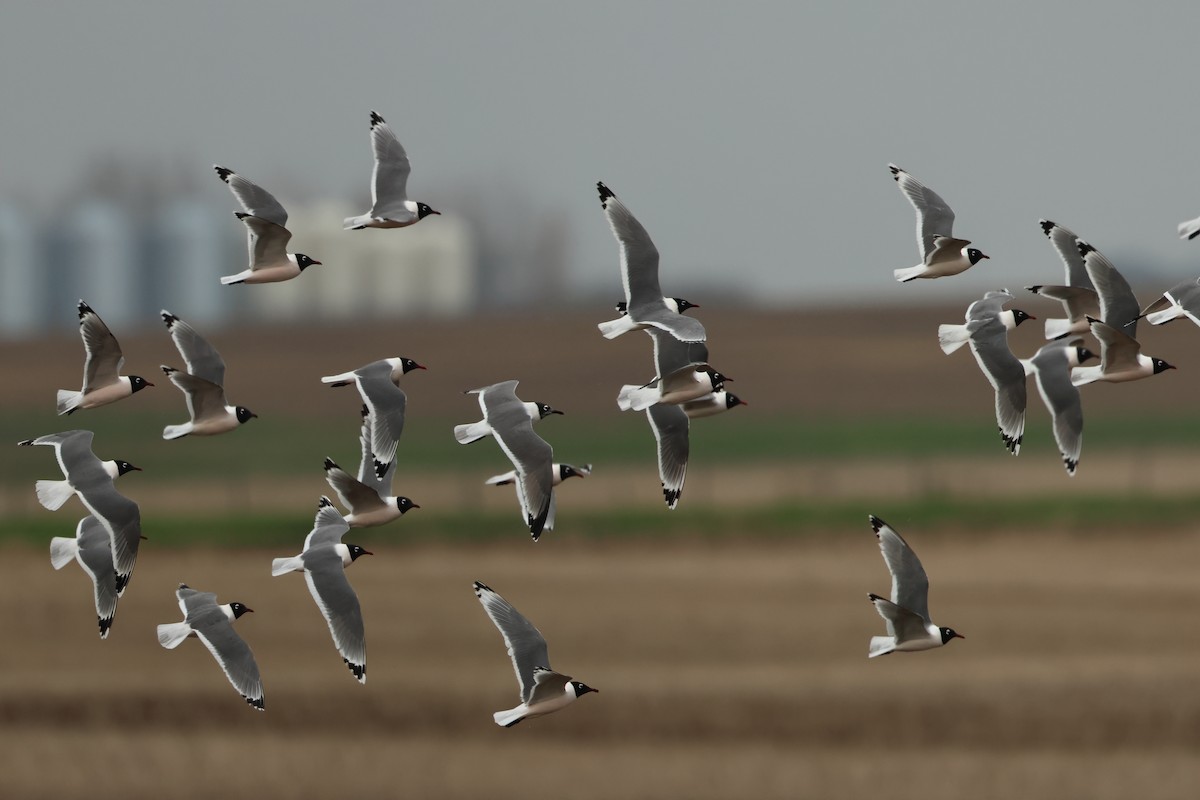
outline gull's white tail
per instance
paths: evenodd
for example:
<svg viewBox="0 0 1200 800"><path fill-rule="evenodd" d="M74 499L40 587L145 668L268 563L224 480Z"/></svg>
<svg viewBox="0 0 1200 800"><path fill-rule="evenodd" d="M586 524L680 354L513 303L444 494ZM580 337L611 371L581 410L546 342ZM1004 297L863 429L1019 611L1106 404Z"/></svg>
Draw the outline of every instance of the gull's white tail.
<svg viewBox="0 0 1200 800"><path fill-rule="evenodd" d="M893 637L887 636L873 636L870 641L868 657L873 658L893 652L895 648L895 641Z"/></svg>
<svg viewBox="0 0 1200 800"><path fill-rule="evenodd" d="M338 387L347 385L355 381L355 374L352 372L348 372L332 376L325 376L320 379L322 383Z"/></svg>
<svg viewBox="0 0 1200 800"><path fill-rule="evenodd" d="M917 278L924 272L926 268L924 264L920 264L912 267L896 269L894 271L894 276L897 281L902 282L907 282Z"/></svg>
<svg viewBox="0 0 1200 800"><path fill-rule="evenodd" d="M653 405L661 399L661 393L657 383L651 386L622 385L617 400L618 407L622 410L642 411Z"/></svg>
<svg viewBox="0 0 1200 800"><path fill-rule="evenodd" d="M272 560L272 568L271 572L272 576L278 576L292 572L302 572L304 568L302 560L298 555L294 557L276 558Z"/></svg>
<svg viewBox="0 0 1200 800"><path fill-rule="evenodd" d="M491 429L489 424L484 420L473 423L456 425L454 428L454 434L457 441L461 444L469 444L484 438L491 434Z"/></svg>
<svg viewBox="0 0 1200 800"><path fill-rule="evenodd" d="M623 334L637 329L638 325L628 316L623 316L613 320L597 324L605 339L613 339Z"/></svg>
<svg viewBox="0 0 1200 800"><path fill-rule="evenodd" d="M958 349L970 339L965 325L961 325L941 324L938 329L938 336L939 344L944 353L949 354Z"/></svg>
<svg viewBox="0 0 1200 800"><path fill-rule="evenodd" d="M1069 333L1072 325L1071 320L1064 318L1047 318L1045 321L1045 338L1049 340L1058 338Z"/></svg>
<svg viewBox="0 0 1200 800"><path fill-rule="evenodd" d="M492 476L485 481L485 485L511 485L516 479L515 471L511 471L503 474Z"/></svg>
<svg viewBox="0 0 1200 800"><path fill-rule="evenodd" d="M165 648L169 649L173 649L180 645L192 632L191 626L184 622L160 624L157 627L157 635L159 643Z"/></svg>
<svg viewBox="0 0 1200 800"><path fill-rule="evenodd" d="M242 272L232 275L220 277L220 284L227 285L242 283L248 278L249 278L252 272L251 270L246 270Z"/></svg>
<svg viewBox="0 0 1200 800"><path fill-rule="evenodd" d="M501 711L493 713L494 721L499 725L505 727L510 727L516 724L522 720L527 709L524 703L514 708L505 711Z"/></svg>
<svg viewBox="0 0 1200 800"><path fill-rule="evenodd" d="M367 226L372 220L371 215L361 215L363 216L345 218L343 224L344 230L361 229Z"/></svg>
<svg viewBox="0 0 1200 800"><path fill-rule="evenodd" d="M190 434L192 425L190 422L177 425L168 425L164 427L163 434L163 439L167 440L171 440L183 437Z"/></svg>
<svg viewBox="0 0 1200 800"><path fill-rule="evenodd" d="M50 543L50 554L52 567L56 570L60 570L67 564L74 559L78 551L78 544L76 538L57 537L53 537Z"/></svg>
<svg viewBox="0 0 1200 800"><path fill-rule="evenodd" d="M82 400L82 392L60 389L57 392L56 406L58 415L69 414L77 409Z"/></svg>
<svg viewBox="0 0 1200 800"><path fill-rule="evenodd" d="M35 486L35 490L39 501L44 508L53 511L58 510L75 493L68 480L37 480Z"/></svg>

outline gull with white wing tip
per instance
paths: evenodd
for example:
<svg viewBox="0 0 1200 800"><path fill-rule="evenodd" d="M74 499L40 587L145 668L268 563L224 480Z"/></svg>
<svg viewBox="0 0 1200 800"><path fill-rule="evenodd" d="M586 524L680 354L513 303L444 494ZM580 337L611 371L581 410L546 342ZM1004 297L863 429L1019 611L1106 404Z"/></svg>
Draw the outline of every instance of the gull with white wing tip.
<svg viewBox="0 0 1200 800"><path fill-rule="evenodd" d="M329 458L325 459L324 466L327 481L343 503L350 511L345 518L350 527L368 527L382 525L400 518L409 510L420 507L409 498L391 494L396 465L394 460L379 474L376 469L378 461L372 453L371 434L374 424L367 408L363 405L360 438L361 455L357 478L349 474Z"/></svg>
<svg viewBox="0 0 1200 800"><path fill-rule="evenodd" d="M407 357L398 357L378 360L350 372L320 378L323 383L337 388L354 383L370 416L372 428L370 437L376 475L381 478L395 459L396 448L404 427L407 402L407 397L399 385L399 378L408 372L426 367Z"/></svg>
<svg viewBox="0 0 1200 800"><path fill-rule="evenodd" d="M222 166L214 165L215 172L229 187L244 210L233 213L247 228L249 267L242 272L219 278L222 284L256 284L286 281L299 276L307 267L322 263L302 253L288 253L286 248L293 235L285 226L288 218L287 212L273 195L237 173Z"/></svg>
<svg viewBox="0 0 1200 800"><path fill-rule="evenodd" d="M655 378L645 385L624 385L618 392L617 405L622 410L642 411L656 404L674 405L704 398L712 393L723 390L725 382L733 380L715 370L708 362L708 349L704 342L683 342L660 330L651 328L645 331L654 342L653 354L657 372Z"/></svg>
<svg viewBox="0 0 1200 800"><path fill-rule="evenodd" d="M1045 320L1045 339L1055 339L1063 335L1085 333L1089 330L1086 316L1100 316L1100 301L1088 273L1085 260L1078 247L1078 238L1072 231L1050 220L1040 219L1039 225L1064 264L1066 285L1038 285L1026 287L1029 291L1060 302L1067 314L1067 318L1049 318Z"/></svg>
<svg viewBox="0 0 1200 800"><path fill-rule="evenodd" d="M1027 374L1034 374L1041 397L1052 418L1054 436L1069 475L1074 476L1080 458L1082 442L1083 418L1080 395L1071 378L1071 370L1096 355L1082 345L1082 338L1067 339L1063 338L1044 344L1031 359L1021 359Z"/></svg>
<svg viewBox="0 0 1200 800"><path fill-rule="evenodd" d="M412 169L407 153L390 127L378 113L370 111L370 132L374 161L372 177L372 208L365 214L344 219L344 229L383 228L397 228L412 225L430 215L441 214L426 204L407 199L407 182Z"/></svg>
<svg viewBox="0 0 1200 800"><path fill-rule="evenodd" d="M515 483L522 517L529 529L534 542L538 541L543 530L553 530L555 515L553 448L533 431L533 417L542 415L536 404L522 402L516 394L517 380L511 380L472 390L467 394L477 394L484 419L481 423L456 426L455 435L460 444L475 440L474 434L466 435L467 431L487 429L514 466L517 479Z"/></svg>
<svg viewBox="0 0 1200 800"><path fill-rule="evenodd" d="M217 604L215 593L197 591L181 583L176 592L179 605L186 618L181 622L157 625L157 639L164 648L174 649L189 637L196 637L205 645L224 672L230 683L249 705L259 711L265 710L264 694L259 670L251 649L232 627L233 621L254 610L239 602Z"/></svg>
<svg viewBox="0 0 1200 800"><path fill-rule="evenodd" d="M494 713L494 722L503 727L511 727L525 719L542 716L564 708L586 693L599 691L550 668L546 641L536 627L503 598L486 585L476 581L473 586L476 595L489 617L501 633L513 664L519 686L521 704L511 709Z"/></svg>
<svg viewBox="0 0 1200 800"><path fill-rule="evenodd" d="M93 582L94 600L100 638L106 639L112 625L119 597L117 589L110 538L107 529L93 516L89 515L78 521L75 538L53 537L50 543L51 563L54 569L60 570L74 559Z"/></svg>
<svg viewBox="0 0 1200 800"><path fill-rule="evenodd" d="M619 318L597 325L606 339L611 339L633 330L657 328L684 342L703 342L706 338L704 327L699 321L682 315L682 311L694 305L681 300L664 298L659 281L659 253L644 227L605 184L598 182L597 186L601 203L611 229L620 246L620 264L622 281L626 296L625 307Z"/></svg>
<svg viewBox="0 0 1200 800"><path fill-rule="evenodd" d="M79 392L62 389L57 390L56 404L58 414L71 414L80 409L92 408L111 403L154 385L137 375L124 376L119 374L125 360L118 341L107 326L91 307L81 299L77 306L81 335L85 349L85 359L83 385Z"/></svg>
<svg viewBox="0 0 1200 800"><path fill-rule="evenodd" d="M942 198L911 175L894 164L889 163L888 167L902 192L916 211L917 239L923 262L910 268L894 269L894 276L897 281L906 282L916 279L931 279L959 274L989 257L976 248L968 247L971 241L952 237L952 228L955 217L954 213Z"/></svg>
<svg viewBox="0 0 1200 800"><path fill-rule="evenodd" d="M170 312L163 310L161 316L176 346L186 363L187 373L166 365L160 367L176 387L185 395L190 417L188 422L178 425L169 425L164 428L163 439L171 440L190 435L214 435L231 431L257 416L246 407L227 405L224 387L225 364L218 351L195 331L189 324Z"/></svg>
<svg viewBox="0 0 1200 800"><path fill-rule="evenodd" d="M1101 363L1097 366L1079 366L1072 369L1072 383L1077 386L1098 381L1115 382L1124 382L1146 378L1176 367L1159 358L1142 355L1140 343L1124 331L1093 318L1089 318L1092 333L1101 344Z"/></svg>
<svg viewBox="0 0 1200 800"><path fill-rule="evenodd" d="M65 479L61 481L38 480L36 487L39 502L48 510L58 510L73 492L108 533L117 594L123 594L135 565L142 536L140 510L138 504L118 493L113 482L118 476L141 469L123 460L100 461L92 450L93 432L84 430L72 430L43 436L19 442L20 446L52 446Z"/></svg>
<svg viewBox="0 0 1200 800"><path fill-rule="evenodd" d="M868 656L873 658L895 652L908 652L932 649L943 646L954 638L966 638L949 627L938 627L932 623L928 609L928 579L920 561L904 539L881 519L870 514L869 520L877 538L885 562L892 576L891 600L872 593L867 596L885 622L888 635L871 637Z"/></svg>
<svg viewBox="0 0 1200 800"><path fill-rule="evenodd" d="M1192 278L1176 284L1140 312L1139 319L1145 318L1150 325L1160 325L1179 319L1188 319L1200 326L1200 278Z"/></svg>
<svg viewBox="0 0 1200 800"><path fill-rule="evenodd" d="M1023 322L1034 317L1018 309L1003 310L1003 305L1013 298L1007 291L988 291L983 298L968 305L965 325L940 324L938 332L939 343L944 352L949 354L968 342L980 368L995 391L995 405L998 428L1005 445L1013 455L1018 455L1023 437L1027 396L1025 368L1008 346L1007 333Z"/></svg>
<svg viewBox="0 0 1200 800"><path fill-rule="evenodd" d="M341 540L350 527L327 497L321 497L312 531L306 536L302 553L290 558L275 558L272 563L272 577L292 572L304 573L310 593L328 624L335 646L352 673L360 683L365 683L366 662L364 625L359 601L345 574L345 568L361 556L373 554L360 546L343 544Z"/></svg>

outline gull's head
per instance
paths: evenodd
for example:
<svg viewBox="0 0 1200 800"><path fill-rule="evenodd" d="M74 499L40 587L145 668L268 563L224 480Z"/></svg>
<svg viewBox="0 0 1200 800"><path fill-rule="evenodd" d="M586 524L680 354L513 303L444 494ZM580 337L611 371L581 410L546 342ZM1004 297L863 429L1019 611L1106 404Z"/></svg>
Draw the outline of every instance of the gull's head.
<svg viewBox="0 0 1200 800"><path fill-rule="evenodd" d="M940 627L939 630L942 640L942 644L944 645L954 638L964 639L966 638L949 627Z"/></svg>
<svg viewBox="0 0 1200 800"><path fill-rule="evenodd" d="M430 215L439 215L442 213L435 210L423 202L418 202L417 207L418 219L423 219Z"/></svg>

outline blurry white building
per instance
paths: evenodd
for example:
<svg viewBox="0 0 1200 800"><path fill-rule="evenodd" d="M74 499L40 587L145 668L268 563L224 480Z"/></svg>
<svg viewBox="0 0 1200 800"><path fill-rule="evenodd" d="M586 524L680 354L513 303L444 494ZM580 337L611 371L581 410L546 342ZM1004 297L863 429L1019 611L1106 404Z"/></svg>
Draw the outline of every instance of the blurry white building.
<svg viewBox="0 0 1200 800"><path fill-rule="evenodd" d="M40 328L44 325L41 315L46 312L48 282L35 271L40 264L38 249L39 240L29 218L13 205L0 203L0 334L13 335Z"/></svg>
<svg viewBox="0 0 1200 800"><path fill-rule="evenodd" d="M284 283L220 287L228 291L245 292L248 309L265 320L306 318L329 320L395 317L405 315L452 315L468 312L476 301L478 278L474 238L464 220L448 214L427 218L417 225L399 229L345 231L342 227L342 218L351 215L351 209L338 203L289 210L288 227L293 233L289 251L303 253L323 263L309 268L298 278Z"/></svg>

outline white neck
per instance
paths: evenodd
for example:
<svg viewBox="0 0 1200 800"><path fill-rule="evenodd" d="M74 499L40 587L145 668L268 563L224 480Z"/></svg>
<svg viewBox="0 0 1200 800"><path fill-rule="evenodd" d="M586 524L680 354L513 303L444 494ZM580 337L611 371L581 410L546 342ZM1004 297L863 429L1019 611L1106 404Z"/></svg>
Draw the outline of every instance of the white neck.
<svg viewBox="0 0 1200 800"><path fill-rule="evenodd" d="M108 461L103 461L102 465L105 471L114 481L120 474L115 460L110 460Z"/></svg>

